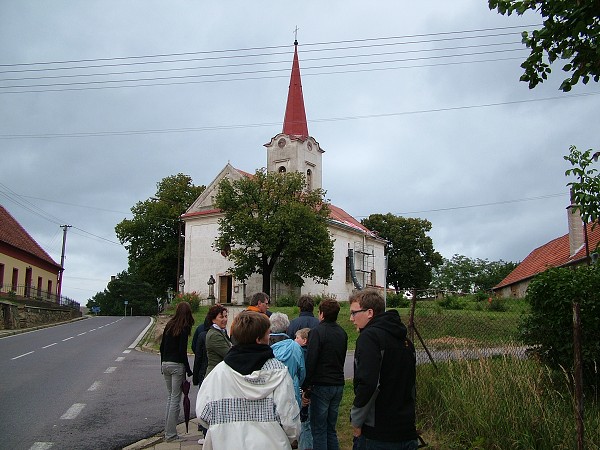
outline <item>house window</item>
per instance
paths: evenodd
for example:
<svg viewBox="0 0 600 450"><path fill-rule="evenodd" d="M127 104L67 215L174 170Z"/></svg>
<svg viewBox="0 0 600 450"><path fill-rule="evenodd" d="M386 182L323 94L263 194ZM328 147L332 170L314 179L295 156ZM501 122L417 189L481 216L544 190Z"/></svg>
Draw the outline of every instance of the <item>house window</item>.
<svg viewBox="0 0 600 450"><path fill-rule="evenodd" d="M52 291L52 280L48 280L47 287L47 298L49 299L51 297Z"/></svg>
<svg viewBox="0 0 600 450"><path fill-rule="evenodd" d="M4 264L0 264L0 291L3 291L4 287L4 268L5 268Z"/></svg>
<svg viewBox="0 0 600 450"><path fill-rule="evenodd" d="M43 280L42 277L38 276L37 281L37 290L36 297L41 298L42 296L42 284Z"/></svg>
<svg viewBox="0 0 600 450"><path fill-rule="evenodd" d="M15 292L17 291L18 281L18 270L17 268L13 268L12 277L12 284L11 289L14 293Z"/></svg>
<svg viewBox="0 0 600 450"><path fill-rule="evenodd" d="M350 264L350 258L348 257L346 257L346 283L350 283L352 282Z"/></svg>

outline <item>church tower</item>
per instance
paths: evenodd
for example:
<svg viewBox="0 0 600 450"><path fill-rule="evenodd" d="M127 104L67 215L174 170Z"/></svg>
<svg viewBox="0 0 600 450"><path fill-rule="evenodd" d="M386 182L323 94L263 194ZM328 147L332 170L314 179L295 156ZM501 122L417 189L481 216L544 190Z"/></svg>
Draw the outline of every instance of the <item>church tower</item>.
<svg viewBox="0 0 600 450"><path fill-rule="evenodd" d="M267 171L285 172L294 171L304 173L309 189L322 188L322 150L319 144L313 137L309 136L303 97L297 49L299 43L295 41L294 55L287 101L282 132L273 137L269 143L265 144L267 151Z"/></svg>

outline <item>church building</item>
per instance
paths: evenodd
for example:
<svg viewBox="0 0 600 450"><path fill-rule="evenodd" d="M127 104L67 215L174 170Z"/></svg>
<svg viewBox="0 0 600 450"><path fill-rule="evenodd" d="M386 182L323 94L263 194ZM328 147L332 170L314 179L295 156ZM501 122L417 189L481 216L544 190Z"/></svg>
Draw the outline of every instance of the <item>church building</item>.
<svg viewBox="0 0 600 450"><path fill-rule="evenodd" d="M202 298L208 298L211 286L217 302L225 303L242 304L262 288L262 274L254 274L247 280L237 280L227 271L232 264L227 258L227 253L213 248L213 244L218 234L218 221L224 215L212 204L221 180L225 178L234 180L253 175L234 167L228 163L182 216L185 226L184 264L182 285L184 292L197 292ZM325 295L333 297L340 301L346 301L353 290L369 287L383 287L385 263L384 254L385 241L339 207L329 203L330 213L327 228L334 243L333 276L327 285L317 283L311 279L305 279L302 288L293 288L271 279L271 296L274 301L281 295ZM297 171L305 175L308 189L322 188L322 160L324 151L314 137L309 135L303 98L298 55L298 44L296 40L286 108L282 132L276 135L266 144L267 170L281 172Z"/></svg>

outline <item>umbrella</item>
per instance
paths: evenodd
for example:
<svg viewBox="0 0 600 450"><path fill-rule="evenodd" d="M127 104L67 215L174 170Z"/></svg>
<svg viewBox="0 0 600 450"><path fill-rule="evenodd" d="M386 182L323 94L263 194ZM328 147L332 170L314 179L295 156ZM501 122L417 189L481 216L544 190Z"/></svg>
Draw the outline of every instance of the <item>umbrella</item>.
<svg viewBox="0 0 600 450"><path fill-rule="evenodd" d="M190 417L190 400L188 395L190 390L190 382L185 377L182 383L182 391L184 395L183 402L184 416L186 427L186 433L190 431L188 428Z"/></svg>

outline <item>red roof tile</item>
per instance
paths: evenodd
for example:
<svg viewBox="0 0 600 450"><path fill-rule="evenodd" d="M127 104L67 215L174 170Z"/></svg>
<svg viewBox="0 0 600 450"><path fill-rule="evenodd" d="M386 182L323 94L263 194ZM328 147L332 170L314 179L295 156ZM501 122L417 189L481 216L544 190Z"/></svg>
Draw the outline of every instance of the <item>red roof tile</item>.
<svg viewBox="0 0 600 450"><path fill-rule="evenodd" d="M358 221L344 210L332 204L329 204L330 213L329 218L333 222L353 228L366 234L370 236L376 237L376 234L367 228Z"/></svg>
<svg viewBox="0 0 600 450"><path fill-rule="evenodd" d="M0 205L0 242L3 242L13 247L36 257L59 268L61 266L55 262L13 217L4 207Z"/></svg>
<svg viewBox="0 0 600 450"><path fill-rule="evenodd" d="M549 268L554 267L559 267L584 262L586 255L585 245L571 258L570 253L569 235L565 234L532 251L507 277L493 288L498 289L528 279ZM591 253L600 242L600 224L593 229L591 223L587 224L588 246Z"/></svg>

